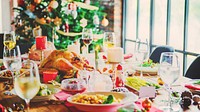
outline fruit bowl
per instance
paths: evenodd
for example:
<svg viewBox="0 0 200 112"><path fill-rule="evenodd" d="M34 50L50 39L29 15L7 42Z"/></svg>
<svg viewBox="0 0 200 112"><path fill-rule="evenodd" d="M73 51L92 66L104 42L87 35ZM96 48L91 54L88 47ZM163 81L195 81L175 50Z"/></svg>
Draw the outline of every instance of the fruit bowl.
<svg viewBox="0 0 200 112"><path fill-rule="evenodd" d="M75 78L70 78L72 79L64 79L61 83L61 88L62 90L71 94L74 94L84 92L86 89L86 84L84 80Z"/></svg>

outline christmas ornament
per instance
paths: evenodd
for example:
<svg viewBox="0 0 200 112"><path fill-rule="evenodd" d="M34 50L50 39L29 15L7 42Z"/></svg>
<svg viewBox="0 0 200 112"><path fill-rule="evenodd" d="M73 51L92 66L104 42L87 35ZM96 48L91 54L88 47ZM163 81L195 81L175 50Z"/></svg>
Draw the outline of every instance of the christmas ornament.
<svg viewBox="0 0 200 112"><path fill-rule="evenodd" d="M43 18L36 18L36 21L41 24L46 24L46 20Z"/></svg>
<svg viewBox="0 0 200 112"><path fill-rule="evenodd" d="M58 7L58 2L53 0L53 1L50 2L49 6L55 9L56 8Z"/></svg>
<svg viewBox="0 0 200 112"><path fill-rule="evenodd" d="M151 102L147 97L142 103L142 107L147 111L149 111L151 108Z"/></svg>
<svg viewBox="0 0 200 112"><path fill-rule="evenodd" d="M54 24L57 26L60 26L58 25L62 24L62 19L58 17L57 16L54 20Z"/></svg>
<svg viewBox="0 0 200 112"><path fill-rule="evenodd" d="M29 10L25 10L27 11L23 11L30 17L28 18L31 18L35 19L37 17Z"/></svg>
<svg viewBox="0 0 200 112"><path fill-rule="evenodd" d="M72 10L76 11L77 9L77 5L74 3L70 3L72 4L71 7L72 5Z"/></svg>
<svg viewBox="0 0 200 112"><path fill-rule="evenodd" d="M42 35L42 28L41 30L40 26L36 26L38 27L33 28L33 32L31 33L33 33L33 37L40 36Z"/></svg>
<svg viewBox="0 0 200 112"><path fill-rule="evenodd" d="M65 32L67 32L68 34L69 30L69 25L67 21L65 24Z"/></svg>
<svg viewBox="0 0 200 112"><path fill-rule="evenodd" d="M88 5L90 5L90 0L85 0L85 2L84 3Z"/></svg>
<svg viewBox="0 0 200 112"><path fill-rule="evenodd" d="M93 17L93 21L94 25L99 25L99 19L98 15L95 14Z"/></svg>
<svg viewBox="0 0 200 112"><path fill-rule="evenodd" d="M87 26L87 19L83 18L80 20L80 26L84 27L83 28Z"/></svg>
<svg viewBox="0 0 200 112"><path fill-rule="evenodd" d="M18 6L24 6L25 4L24 0L17 0Z"/></svg>
<svg viewBox="0 0 200 112"><path fill-rule="evenodd" d="M52 22L50 21L52 21L50 17L47 17L46 19L46 23L48 23L48 24Z"/></svg>
<svg viewBox="0 0 200 112"><path fill-rule="evenodd" d="M27 6L27 9L31 11L32 12L36 11L35 10L35 5L31 4Z"/></svg>
<svg viewBox="0 0 200 112"><path fill-rule="evenodd" d="M38 4L41 3L42 0L34 0L34 3Z"/></svg>
<svg viewBox="0 0 200 112"><path fill-rule="evenodd" d="M76 19L78 14L77 11L73 10L72 9L71 15L72 13L73 18Z"/></svg>
<svg viewBox="0 0 200 112"><path fill-rule="evenodd" d="M101 23L103 27L104 25L104 27L108 26L109 22L108 19L106 19L105 15Z"/></svg>

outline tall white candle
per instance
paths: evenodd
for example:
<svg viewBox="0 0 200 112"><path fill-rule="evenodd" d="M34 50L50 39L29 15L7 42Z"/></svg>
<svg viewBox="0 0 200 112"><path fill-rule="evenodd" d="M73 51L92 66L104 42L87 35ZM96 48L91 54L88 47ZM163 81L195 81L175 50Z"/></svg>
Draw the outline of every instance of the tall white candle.
<svg viewBox="0 0 200 112"><path fill-rule="evenodd" d="M115 47L107 49L107 54L108 62L122 62L124 58L123 57L123 49L120 47Z"/></svg>

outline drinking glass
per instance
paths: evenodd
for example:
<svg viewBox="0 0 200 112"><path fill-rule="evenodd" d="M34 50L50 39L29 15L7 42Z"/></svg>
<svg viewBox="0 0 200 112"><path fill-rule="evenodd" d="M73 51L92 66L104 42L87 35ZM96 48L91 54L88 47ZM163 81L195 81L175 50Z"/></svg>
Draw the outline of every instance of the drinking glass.
<svg viewBox="0 0 200 112"><path fill-rule="evenodd" d="M104 32L104 36L103 41L104 49L107 50L109 48L111 48L115 46L116 42L115 36L114 32Z"/></svg>
<svg viewBox="0 0 200 112"><path fill-rule="evenodd" d="M14 48L16 44L16 38L14 34L14 32L4 32L4 46L5 46L10 50Z"/></svg>
<svg viewBox="0 0 200 112"><path fill-rule="evenodd" d="M142 66L142 64L148 57L149 48L148 39L143 40L145 41L140 41L142 40L138 38L137 40L136 38L135 47L135 58L136 62L140 65L141 68ZM143 76L142 69L140 72L140 76L142 77Z"/></svg>
<svg viewBox="0 0 200 112"><path fill-rule="evenodd" d="M158 73L161 78L167 86L166 87L168 88L166 88L168 92L169 97L168 101L169 101L167 106L163 107L164 110L169 111L173 111L171 99L171 85L179 78L180 74L180 67L178 57L176 53L172 52L163 52L161 55L160 61L160 65L159 68Z"/></svg>
<svg viewBox="0 0 200 112"><path fill-rule="evenodd" d="M14 77L14 89L17 95L21 98L25 100L27 106L27 110L28 112L30 107L29 105L30 101L38 92L40 88L40 82L39 71L36 63L30 60L24 60L26 61L22 62L21 73L18 75Z"/></svg>
<svg viewBox="0 0 200 112"><path fill-rule="evenodd" d="M5 67L10 70L12 74L12 78L14 78L14 72L19 72L19 71L21 68L21 55L19 46L15 46L14 48L10 49L8 47L4 47L3 56L3 62Z"/></svg>
<svg viewBox="0 0 200 112"><path fill-rule="evenodd" d="M93 39L93 34L92 29L84 28L82 31L82 40L85 45L86 45L87 51L86 53L88 54L88 52L89 48L88 48L91 43Z"/></svg>

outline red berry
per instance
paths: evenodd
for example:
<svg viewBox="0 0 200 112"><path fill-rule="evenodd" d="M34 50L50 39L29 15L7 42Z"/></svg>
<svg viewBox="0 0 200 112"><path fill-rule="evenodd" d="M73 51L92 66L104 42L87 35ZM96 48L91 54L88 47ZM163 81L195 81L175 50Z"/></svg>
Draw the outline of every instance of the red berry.
<svg viewBox="0 0 200 112"><path fill-rule="evenodd" d="M104 55L103 54L103 59L107 60L106 59L108 58Z"/></svg>
<svg viewBox="0 0 200 112"><path fill-rule="evenodd" d="M122 66L120 64L117 66L117 70L122 70Z"/></svg>

